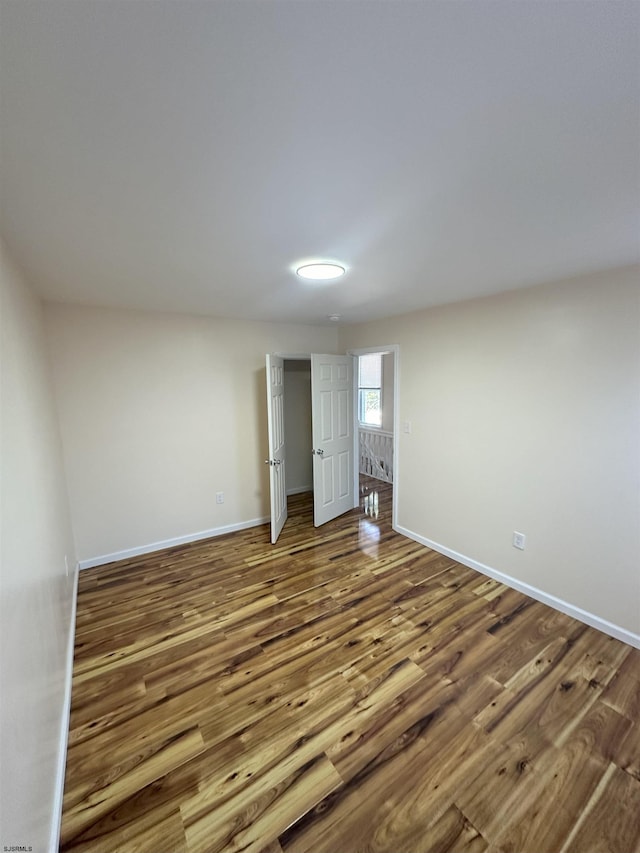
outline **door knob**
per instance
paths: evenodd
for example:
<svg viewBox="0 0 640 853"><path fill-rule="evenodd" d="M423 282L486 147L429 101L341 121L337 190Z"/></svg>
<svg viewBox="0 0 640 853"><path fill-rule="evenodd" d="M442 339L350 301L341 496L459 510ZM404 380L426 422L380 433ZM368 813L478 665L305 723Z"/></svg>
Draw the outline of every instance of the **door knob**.
<svg viewBox="0 0 640 853"><path fill-rule="evenodd" d="M317 449L312 452L320 456L323 456L324 453L323 449Z"/></svg>

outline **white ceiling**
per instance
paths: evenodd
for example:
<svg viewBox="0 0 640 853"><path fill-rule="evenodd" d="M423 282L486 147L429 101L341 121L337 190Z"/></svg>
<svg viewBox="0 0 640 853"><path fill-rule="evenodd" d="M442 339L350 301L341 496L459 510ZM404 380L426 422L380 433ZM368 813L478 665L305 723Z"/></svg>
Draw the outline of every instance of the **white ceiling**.
<svg viewBox="0 0 640 853"><path fill-rule="evenodd" d="M13 255L46 299L321 324L335 311L346 321L359 321L639 261L640 172L640 2L430 2L362 0L123 0L1 0L2 233ZM291 272L294 262L314 257L343 260L350 269L340 282L322 286L304 283Z"/></svg>

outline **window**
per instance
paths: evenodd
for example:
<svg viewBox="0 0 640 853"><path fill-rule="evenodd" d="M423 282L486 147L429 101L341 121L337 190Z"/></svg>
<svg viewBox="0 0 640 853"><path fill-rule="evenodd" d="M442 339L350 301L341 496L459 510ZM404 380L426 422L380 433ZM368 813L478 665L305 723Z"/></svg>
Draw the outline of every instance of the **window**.
<svg viewBox="0 0 640 853"><path fill-rule="evenodd" d="M358 400L359 422L365 426L381 427L382 423L382 353L372 353L359 356L358 363Z"/></svg>

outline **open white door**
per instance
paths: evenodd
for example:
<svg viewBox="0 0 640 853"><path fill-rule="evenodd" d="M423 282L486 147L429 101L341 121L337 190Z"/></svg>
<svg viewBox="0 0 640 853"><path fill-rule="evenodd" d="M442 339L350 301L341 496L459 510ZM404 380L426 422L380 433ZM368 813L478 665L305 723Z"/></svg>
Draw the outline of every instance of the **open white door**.
<svg viewBox="0 0 640 853"><path fill-rule="evenodd" d="M269 459L265 461L269 464L270 476L271 543L275 543L287 518L287 506L285 476L284 398L284 360L278 356L266 354L268 436L269 452Z"/></svg>
<svg viewBox="0 0 640 853"><path fill-rule="evenodd" d="M354 464L353 413L353 356L321 355L311 354L312 414L314 511L314 523L316 527L352 509L354 505Z"/></svg>

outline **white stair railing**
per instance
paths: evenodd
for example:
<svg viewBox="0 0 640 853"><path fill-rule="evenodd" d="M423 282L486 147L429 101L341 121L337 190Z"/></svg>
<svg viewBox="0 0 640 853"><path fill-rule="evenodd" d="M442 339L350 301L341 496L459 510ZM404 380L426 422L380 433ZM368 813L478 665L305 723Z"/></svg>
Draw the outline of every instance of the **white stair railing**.
<svg viewBox="0 0 640 853"><path fill-rule="evenodd" d="M359 432L359 448L360 464L359 469L360 473L388 482L393 483L393 433L381 430L371 430L360 427Z"/></svg>

